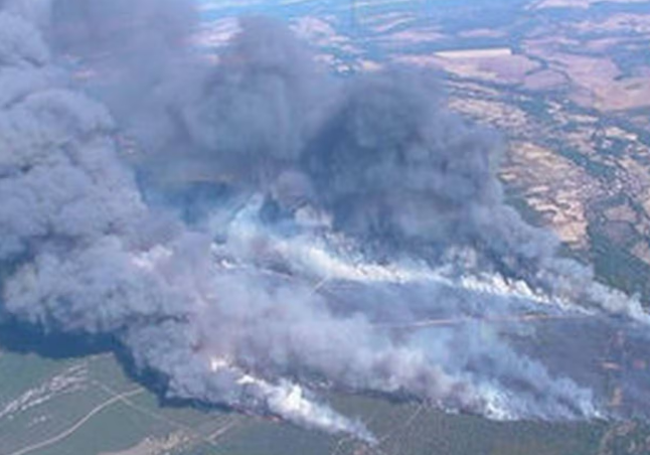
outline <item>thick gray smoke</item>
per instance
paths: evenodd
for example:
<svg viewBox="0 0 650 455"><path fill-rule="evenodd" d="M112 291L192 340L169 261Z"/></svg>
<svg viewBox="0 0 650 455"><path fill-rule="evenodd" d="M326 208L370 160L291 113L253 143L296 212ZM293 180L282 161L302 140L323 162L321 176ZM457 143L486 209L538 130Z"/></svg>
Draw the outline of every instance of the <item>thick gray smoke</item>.
<svg viewBox="0 0 650 455"><path fill-rule="evenodd" d="M138 367L158 375L170 396L281 417L293 423L330 432L346 432L374 441L362 422L338 413L317 399L319 389L388 394L501 419L567 419L609 416L602 377L593 365L599 354L589 351L618 330L628 330L642 347L647 317L638 303L595 282L586 268L556 257L553 235L525 224L504 202L496 173L500 145L494 134L466 122L447 109L440 88L429 76L402 69L337 80L315 65L307 48L282 26L259 18L242 20L242 31L213 65L190 45L194 11L185 0L90 2L78 0L30 2L0 1L0 222L1 310L19 321L83 336L112 335L127 348ZM649 396L641 373L620 379L636 398ZM537 331L516 316L549 322L551 328ZM84 83L65 69L97 75ZM585 341L571 344L571 334L578 329Z"/></svg>

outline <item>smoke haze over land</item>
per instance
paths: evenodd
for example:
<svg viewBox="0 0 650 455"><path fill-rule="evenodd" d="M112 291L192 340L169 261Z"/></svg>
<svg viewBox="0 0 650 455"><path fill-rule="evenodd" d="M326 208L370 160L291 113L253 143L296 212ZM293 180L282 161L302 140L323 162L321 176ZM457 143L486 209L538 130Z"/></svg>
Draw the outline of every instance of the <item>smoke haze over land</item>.
<svg viewBox="0 0 650 455"><path fill-rule="evenodd" d="M612 417L596 349L622 329L637 349L645 344L648 318L638 301L595 282L589 268L557 255L558 242L550 232L530 226L505 202L497 173L502 145L497 134L470 123L448 110L440 84L430 75L401 67L339 80L315 64L308 48L281 24L262 18L242 18L240 32L214 62L191 46L195 11L188 0L46 1L3 1L0 11L0 310L20 323L36 325L45 332L63 332L92 337L109 335L127 349L137 367L158 377L168 396L281 417L297 425L374 440L362 422L334 411L317 396L321 390L377 393L500 419L567 419ZM638 371L620 379L634 401L648 397L647 379ZM541 328L517 318L524 315L550 324ZM624 406L615 413L625 416L638 411Z"/></svg>

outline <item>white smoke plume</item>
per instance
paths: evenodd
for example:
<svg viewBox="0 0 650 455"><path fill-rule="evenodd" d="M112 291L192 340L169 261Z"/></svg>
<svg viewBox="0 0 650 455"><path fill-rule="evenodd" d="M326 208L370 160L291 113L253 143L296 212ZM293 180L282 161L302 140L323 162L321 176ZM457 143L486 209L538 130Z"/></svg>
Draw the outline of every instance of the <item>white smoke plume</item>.
<svg viewBox="0 0 650 455"><path fill-rule="evenodd" d="M168 396L282 418L299 425L334 433L350 433L372 443L375 438L360 420L337 413L318 398L318 390L384 394L499 419L566 419L608 417L602 380L589 349L620 329L629 331L636 346L642 346L647 316L638 302L596 283L586 267L556 257L553 235L525 224L513 209L504 204L497 175L499 143L494 134L470 124L448 111L439 87L427 76L400 69L339 81L315 65L307 48L281 25L258 18L242 20L242 31L212 66L190 45L194 11L184 0L91 2L72 0L32 2L4 0L0 10L0 312L19 323L80 336L111 336L126 349L139 369L154 374ZM641 373L623 379L633 396L649 396ZM70 69L98 74L87 83L70 74ZM533 330L525 321L551 321L548 329ZM576 329L584 340L571 342Z"/></svg>

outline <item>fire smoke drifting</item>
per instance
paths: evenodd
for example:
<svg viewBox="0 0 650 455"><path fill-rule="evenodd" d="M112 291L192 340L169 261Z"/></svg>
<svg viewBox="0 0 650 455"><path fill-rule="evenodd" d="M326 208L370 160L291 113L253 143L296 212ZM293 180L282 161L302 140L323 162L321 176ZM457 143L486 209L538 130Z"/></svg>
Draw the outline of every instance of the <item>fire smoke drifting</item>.
<svg viewBox="0 0 650 455"><path fill-rule="evenodd" d="M497 135L470 123L448 110L440 86L428 75L406 69L390 69L340 80L316 65L308 48L282 25L262 18L241 19L241 31L213 64L191 46L196 14L188 0L117 0L93 3L84 0L0 1L0 313L21 323L84 337L111 336L129 352L138 368L154 374L172 397L278 416L297 425L334 433L349 433L372 443L374 437L359 419L339 414L317 397L322 389L386 394L498 419L583 419L612 417L596 350L622 329L636 348L643 348L648 317L637 301L595 282L590 269L556 255L557 241L550 232L529 226L504 201L497 173L501 146ZM637 370L620 379L633 403L650 397L646 373ZM615 410L620 417L639 412L629 404ZM73 75L79 70L96 75L83 81ZM537 318L547 325L525 324Z"/></svg>

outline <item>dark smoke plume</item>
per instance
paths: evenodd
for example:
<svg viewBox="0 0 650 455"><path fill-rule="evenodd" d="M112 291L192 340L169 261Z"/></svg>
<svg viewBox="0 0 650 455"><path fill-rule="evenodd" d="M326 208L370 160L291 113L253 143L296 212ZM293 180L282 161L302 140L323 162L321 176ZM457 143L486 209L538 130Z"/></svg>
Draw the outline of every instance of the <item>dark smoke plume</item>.
<svg viewBox="0 0 650 455"><path fill-rule="evenodd" d="M613 333L625 329L636 348L643 346L648 318L638 302L595 282L588 268L556 255L557 242L549 232L529 226L504 201L497 175L501 145L497 136L450 112L438 83L428 75L402 68L339 80L314 63L308 48L281 25L258 17L241 20L241 31L213 64L191 45L195 11L186 0L89 2L80 0L28 1L4 0L0 5L0 219L1 312L49 331L116 337L140 368L156 374L170 396L278 416L303 426L375 440L361 421L338 414L317 398L319 389L380 393L500 419L565 419L609 417L602 377L593 365L598 356L592 349ZM649 397L642 372L621 380L635 398ZM536 330L517 315L548 322L551 328ZM95 75L82 81L78 73Z"/></svg>

